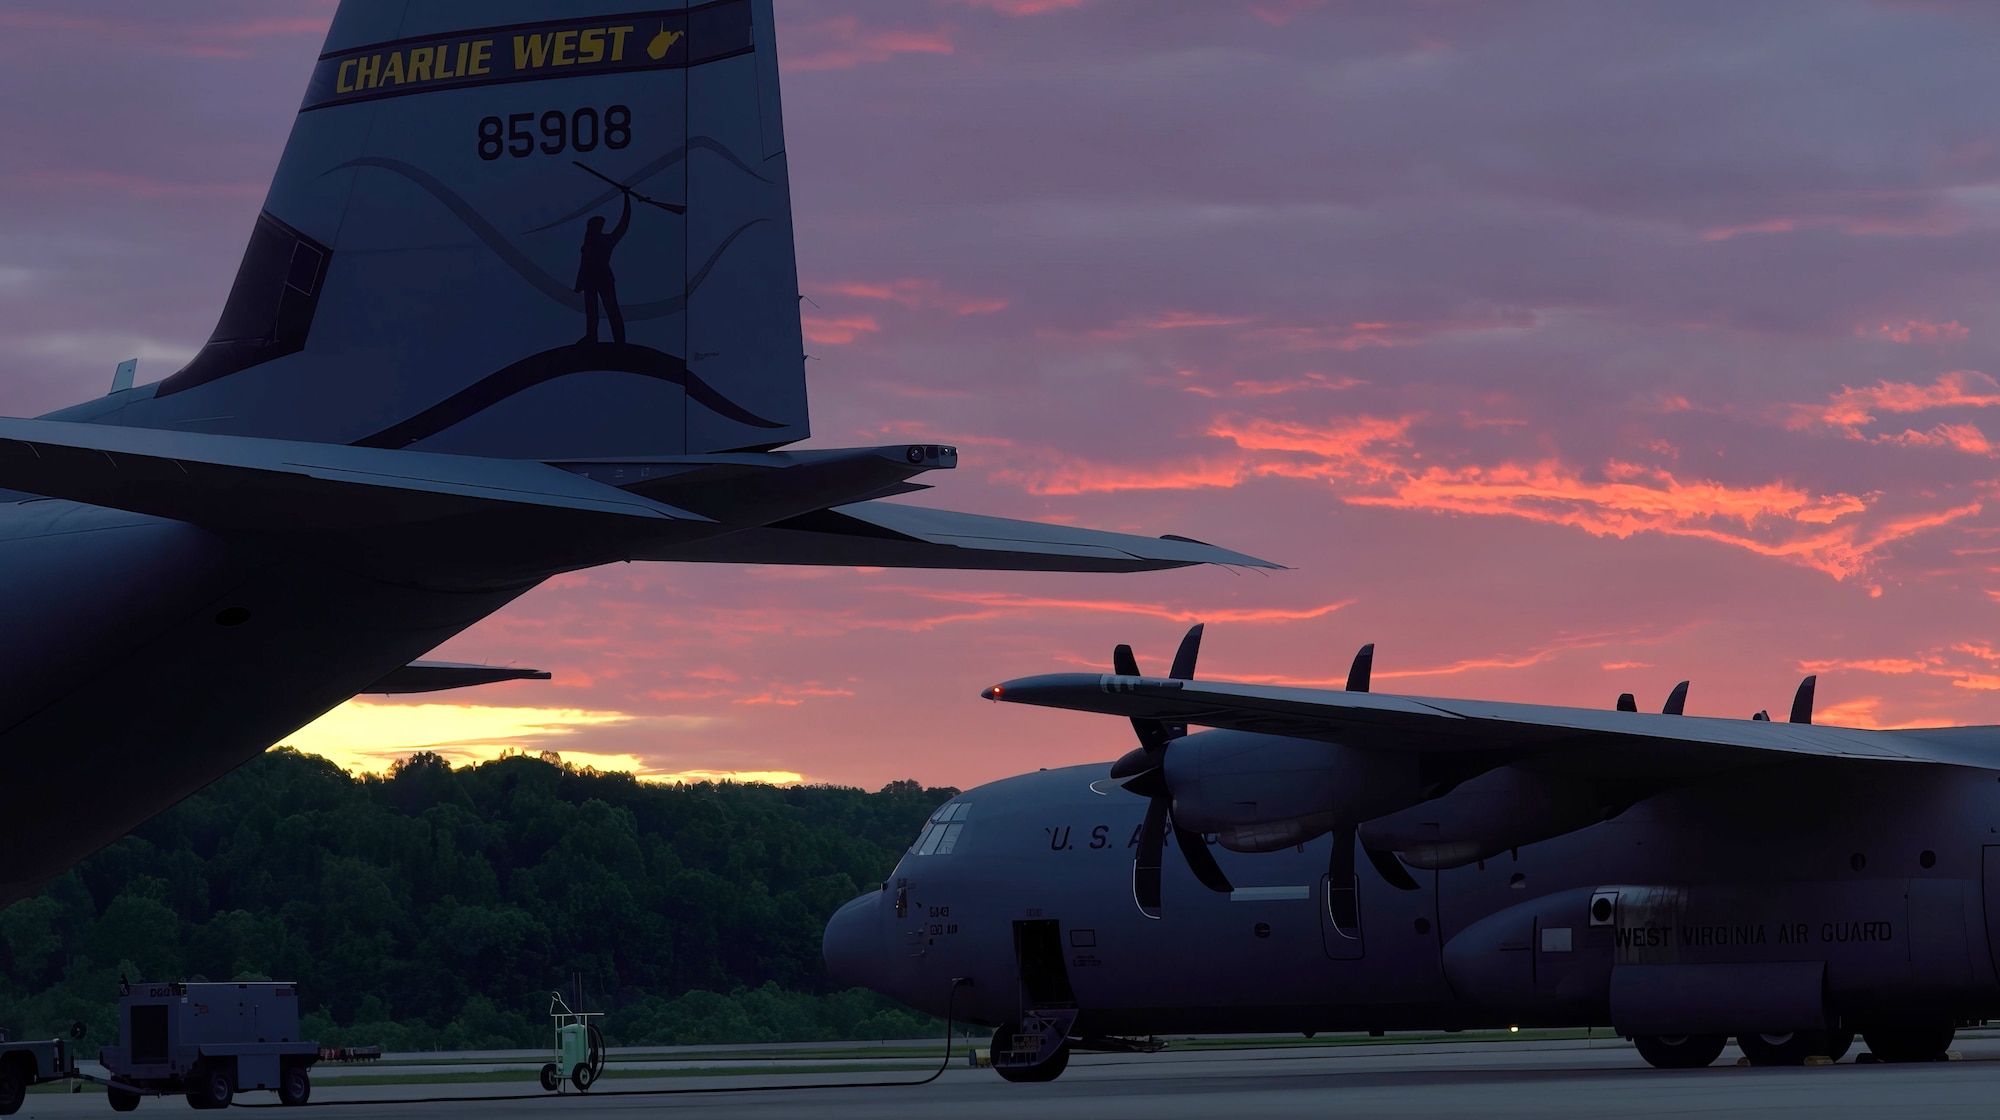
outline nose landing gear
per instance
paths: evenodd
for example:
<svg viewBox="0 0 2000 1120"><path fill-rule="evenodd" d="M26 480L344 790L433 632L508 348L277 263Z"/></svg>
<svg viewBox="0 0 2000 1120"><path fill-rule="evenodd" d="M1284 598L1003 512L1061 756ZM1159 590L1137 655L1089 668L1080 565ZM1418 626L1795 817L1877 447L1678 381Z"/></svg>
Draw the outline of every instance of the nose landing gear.
<svg viewBox="0 0 2000 1120"><path fill-rule="evenodd" d="M1002 1078L1010 1082L1027 1083L1053 1081L1066 1069L1071 1051L1068 1035L1076 1016L1075 1010L1028 1012L1017 1022L1004 1023L994 1032L990 1053L991 1065Z"/></svg>

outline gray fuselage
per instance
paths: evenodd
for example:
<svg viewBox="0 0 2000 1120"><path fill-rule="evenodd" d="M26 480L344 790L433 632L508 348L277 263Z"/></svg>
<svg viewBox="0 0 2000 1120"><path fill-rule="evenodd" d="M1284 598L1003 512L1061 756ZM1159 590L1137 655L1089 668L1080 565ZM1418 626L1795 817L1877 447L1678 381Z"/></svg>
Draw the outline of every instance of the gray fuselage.
<svg viewBox="0 0 2000 1120"><path fill-rule="evenodd" d="M987 1024L1011 1022L1031 1006L1074 1005L1077 1035L1612 1025L1615 1018L1659 1015L1660 997L1614 984L1614 977L1735 976L1746 994L1693 1010L1720 1031L1804 1029L1817 1014L1830 1025L1960 1022L2000 1010L1987 913L2000 907L2000 784L1990 772L1946 766L1815 762L1739 772L1654 796L1606 822L1448 871L1410 870L1417 889L1399 889L1358 858L1360 930L1339 930L1325 906L1329 837L1273 853L1215 852L1236 891L1226 896L1202 888L1171 844L1165 858L1163 917L1146 918L1133 902L1132 861L1146 802L1106 780L1101 764L1044 771L987 784L959 796L949 854L909 852L879 890L847 903L828 924L824 947L834 981L868 986L923 1010Z"/></svg>

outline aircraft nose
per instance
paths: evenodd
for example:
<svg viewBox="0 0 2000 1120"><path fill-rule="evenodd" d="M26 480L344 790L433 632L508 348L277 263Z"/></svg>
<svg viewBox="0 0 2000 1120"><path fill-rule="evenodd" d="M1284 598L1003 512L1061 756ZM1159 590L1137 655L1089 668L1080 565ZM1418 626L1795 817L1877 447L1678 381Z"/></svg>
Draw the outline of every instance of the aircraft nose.
<svg viewBox="0 0 2000 1120"><path fill-rule="evenodd" d="M880 891L849 900L830 919L823 937L823 954L829 978L838 986L847 987L859 986L879 991L886 991L885 945L881 915L884 893Z"/></svg>

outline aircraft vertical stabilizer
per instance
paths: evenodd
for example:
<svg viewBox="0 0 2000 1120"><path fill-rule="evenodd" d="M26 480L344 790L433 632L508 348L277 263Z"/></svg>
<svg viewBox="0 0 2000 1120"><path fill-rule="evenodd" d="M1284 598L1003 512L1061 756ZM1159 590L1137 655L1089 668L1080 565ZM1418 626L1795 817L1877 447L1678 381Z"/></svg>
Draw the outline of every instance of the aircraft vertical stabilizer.
<svg viewBox="0 0 2000 1120"><path fill-rule="evenodd" d="M654 1L646 11L606 0L369 0L340 6L234 284L211 339L187 366L162 380L50 417L179 430L514 458L566 458L695 453L780 446L808 435L792 226L770 0Z"/></svg>

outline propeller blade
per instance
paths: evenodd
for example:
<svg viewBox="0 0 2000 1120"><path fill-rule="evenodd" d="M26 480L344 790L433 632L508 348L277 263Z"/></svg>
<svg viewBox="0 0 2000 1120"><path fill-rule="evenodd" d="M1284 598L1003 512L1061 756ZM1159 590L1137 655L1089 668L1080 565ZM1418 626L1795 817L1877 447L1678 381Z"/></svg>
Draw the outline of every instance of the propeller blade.
<svg viewBox="0 0 2000 1120"><path fill-rule="evenodd" d="M1364 845L1363 850L1368 860L1385 882L1398 890L1407 891L1416 891L1422 889L1399 859L1392 852Z"/></svg>
<svg viewBox="0 0 2000 1120"><path fill-rule="evenodd" d="M1196 623L1185 635L1174 657L1169 675L1171 679L1188 680L1193 679L1200 646L1204 630L1204 624Z"/></svg>
<svg viewBox="0 0 2000 1120"><path fill-rule="evenodd" d="M1370 681L1372 673L1372 664L1375 648L1373 642L1362 646L1352 662L1346 685L1346 691L1366 693L1370 691Z"/></svg>
<svg viewBox="0 0 2000 1120"><path fill-rule="evenodd" d="M1203 885L1218 893L1230 893L1234 888L1218 865L1203 836L1190 830L1174 827L1173 833L1178 846L1196 877Z"/></svg>
<svg viewBox="0 0 2000 1120"><path fill-rule="evenodd" d="M1113 663L1114 673L1124 676L1141 676L1132 647L1128 644L1120 644L1115 647L1113 655Z"/></svg>
<svg viewBox="0 0 2000 1120"><path fill-rule="evenodd" d="M1347 826L1334 830L1326 883L1326 893L1329 915L1340 933L1351 940L1359 934L1357 883L1353 868L1355 841L1355 827Z"/></svg>
<svg viewBox="0 0 2000 1120"><path fill-rule="evenodd" d="M1143 748L1151 755L1155 756L1154 765L1158 765L1158 753L1163 751L1167 742L1185 732L1184 725L1177 734L1161 721L1134 717L1129 720ZM1135 677L1141 675L1131 645L1120 644L1115 647L1113 654L1113 666L1115 674Z"/></svg>
<svg viewBox="0 0 2000 1120"><path fill-rule="evenodd" d="M1672 715L1683 715L1690 681L1681 681L1673 688L1663 708L1663 714Z"/></svg>
<svg viewBox="0 0 2000 1120"><path fill-rule="evenodd" d="M1133 891L1136 904L1146 917L1157 919L1161 917L1161 860L1168 814L1168 803L1165 797L1155 797L1150 800L1147 813L1141 828L1140 841L1133 870Z"/></svg>
<svg viewBox="0 0 2000 1120"><path fill-rule="evenodd" d="M1616 710L1623 712L1637 712L1636 700L1632 693L1620 693L1616 703Z"/></svg>
<svg viewBox="0 0 2000 1120"><path fill-rule="evenodd" d="M1816 686L1816 675L1809 675L1801 682L1795 695L1788 722L1796 724L1811 724Z"/></svg>

